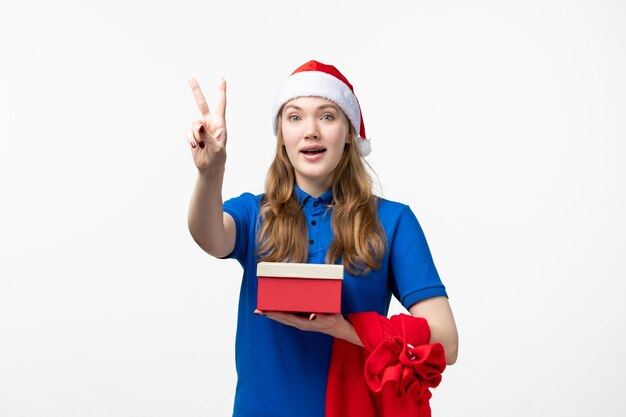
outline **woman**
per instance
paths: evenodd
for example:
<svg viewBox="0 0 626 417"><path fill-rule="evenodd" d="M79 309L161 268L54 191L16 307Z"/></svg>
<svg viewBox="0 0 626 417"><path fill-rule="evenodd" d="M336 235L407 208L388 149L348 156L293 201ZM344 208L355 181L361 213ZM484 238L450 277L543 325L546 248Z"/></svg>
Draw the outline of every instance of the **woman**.
<svg viewBox="0 0 626 417"><path fill-rule="evenodd" d="M189 211L189 230L200 247L214 257L238 259L244 270L239 305L236 342L237 386L233 416L324 416L328 372L334 337L362 346L358 333L344 315L361 312L374 312L386 317L392 293L404 305L412 316L427 319L432 342L442 343L447 364L455 363L458 343L456 328L445 290L434 265L426 240L417 220L408 206L374 196L363 158L370 150L358 101L348 80L333 66L311 61L296 69L279 87L274 104L274 131L277 139L275 156L267 175L265 193L261 195L246 193L222 203L221 191L226 157L226 82L221 80L216 108L212 113L197 82L193 79L189 82L202 117L193 122L187 137L198 173ZM261 261L324 263L342 263L345 268L342 297L342 314L311 314L304 317L297 314L260 311L256 309L257 284L256 265Z"/></svg>

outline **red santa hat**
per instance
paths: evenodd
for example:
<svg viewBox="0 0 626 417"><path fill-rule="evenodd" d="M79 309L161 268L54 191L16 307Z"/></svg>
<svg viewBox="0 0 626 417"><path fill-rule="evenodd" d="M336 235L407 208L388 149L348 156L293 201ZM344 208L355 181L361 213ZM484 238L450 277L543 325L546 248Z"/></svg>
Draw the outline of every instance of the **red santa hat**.
<svg viewBox="0 0 626 417"><path fill-rule="evenodd" d="M273 110L273 124L274 134L277 134L277 121L278 115L283 105L290 100L298 97L309 96L321 97L333 102L342 109L357 133L357 146L362 156L367 156L371 151L370 139L367 139L360 106L355 94L353 87L343 75L333 66L311 60L298 68L281 84L274 99Z"/></svg>

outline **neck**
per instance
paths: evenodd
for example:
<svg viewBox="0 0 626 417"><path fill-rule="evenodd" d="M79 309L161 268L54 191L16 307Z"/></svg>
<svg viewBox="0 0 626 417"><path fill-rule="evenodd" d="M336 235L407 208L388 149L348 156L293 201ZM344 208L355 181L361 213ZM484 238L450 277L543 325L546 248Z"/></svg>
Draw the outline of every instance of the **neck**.
<svg viewBox="0 0 626 417"><path fill-rule="evenodd" d="M314 198L318 197L330 189L332 184L332 179L330 176L323 181L316 181L308 179L302 178L296 178L296 183L300 189L310 195Z"/></svg>

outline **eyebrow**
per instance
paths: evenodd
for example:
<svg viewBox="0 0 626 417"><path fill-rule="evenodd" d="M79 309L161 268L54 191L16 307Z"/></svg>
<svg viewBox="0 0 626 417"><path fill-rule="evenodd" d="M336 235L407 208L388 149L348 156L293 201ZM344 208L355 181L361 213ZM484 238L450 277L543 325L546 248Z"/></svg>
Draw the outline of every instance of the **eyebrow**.
<svg viewBox="0 0 626 417"><path fill-rule="evenodd" d="M318 110L323 110L329 108L336 110L338 110L338 108L336 105L330 104L323 104L316 108ZM284 109L285 111L290 108L291 108L302 111L301 110L303 109L301 107L291 104L287 104Z"/></svg>

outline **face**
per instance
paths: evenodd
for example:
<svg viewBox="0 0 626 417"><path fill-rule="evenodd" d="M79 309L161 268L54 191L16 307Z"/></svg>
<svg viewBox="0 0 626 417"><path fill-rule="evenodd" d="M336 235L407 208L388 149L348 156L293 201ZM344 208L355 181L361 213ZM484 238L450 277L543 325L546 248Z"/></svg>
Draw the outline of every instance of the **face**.
<svg viewBox="0 0 626 417"><path fill-rule="evenodd" d="M281 130L285 149L290 161L294 168L297 185L310 194L320 194L329 189L332 182L332 174L340 161L346 145L349 140L349 122L342 110L332 102L319 97L300 97L291 100L284 105L281 114Z"/></svg>

